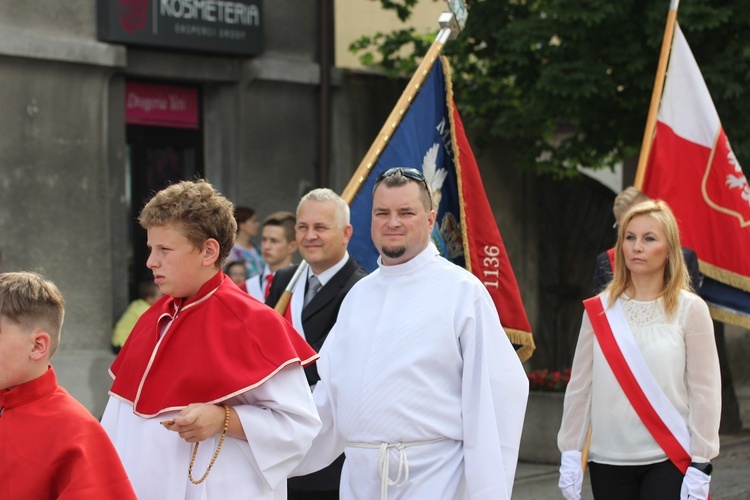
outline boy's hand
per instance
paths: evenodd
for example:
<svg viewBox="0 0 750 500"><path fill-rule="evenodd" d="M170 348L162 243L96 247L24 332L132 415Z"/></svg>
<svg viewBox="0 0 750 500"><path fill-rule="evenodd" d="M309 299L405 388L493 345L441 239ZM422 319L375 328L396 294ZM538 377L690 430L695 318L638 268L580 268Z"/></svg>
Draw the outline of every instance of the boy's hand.
<svg viewBox="0 0 750 500"><path fill-rule="evenodd" d="M173 421L164 421L160 423L170 431L178 432L180 437L189 443L200 442L216 434L220 434L223 432L224 422L226 413L223 407L210 404L198 403L187 405Z"/></svg>

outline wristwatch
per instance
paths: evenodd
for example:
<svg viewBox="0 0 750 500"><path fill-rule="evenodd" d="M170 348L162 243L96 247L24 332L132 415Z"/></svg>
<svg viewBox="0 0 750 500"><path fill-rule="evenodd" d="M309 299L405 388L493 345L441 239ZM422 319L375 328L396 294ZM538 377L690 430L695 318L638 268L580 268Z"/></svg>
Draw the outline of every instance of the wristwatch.
<svg viewBox="0 0 750 500"><path fill-rule="evenodd" d="M692 462L689 467L693 467L699 470L705 474L709 476L711 475L712 471L713 468L711 462L703 463Z"/></svg>

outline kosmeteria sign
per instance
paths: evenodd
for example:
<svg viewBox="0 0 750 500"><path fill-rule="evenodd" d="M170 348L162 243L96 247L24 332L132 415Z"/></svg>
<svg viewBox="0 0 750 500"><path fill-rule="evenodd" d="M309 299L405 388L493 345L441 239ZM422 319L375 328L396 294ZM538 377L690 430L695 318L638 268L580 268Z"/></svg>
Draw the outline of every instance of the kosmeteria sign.
<svg viewBox="0 0 750 500"><path fill-rule="evenodd" d="M237 55L259 55L262 51L262 0L97 0L98 38L103 41L146 46Z"/></svg>

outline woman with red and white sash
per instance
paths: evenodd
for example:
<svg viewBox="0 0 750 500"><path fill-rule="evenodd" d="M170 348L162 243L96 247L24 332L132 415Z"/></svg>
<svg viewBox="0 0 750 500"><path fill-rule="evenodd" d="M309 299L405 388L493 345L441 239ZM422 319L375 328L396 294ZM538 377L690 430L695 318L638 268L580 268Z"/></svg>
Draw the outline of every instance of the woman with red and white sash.
<svg viewBox="0 0 750 500"><path fill-rule="evenodd" d="M721 410L721 386L719 364L711 319L706 303L691 291L681 248L677 223L667 204L661 201L648 201L637 205L627 212L619 229L615 253L616 268L612 280L602 294L587 301L573 363L571 379L565 395L563 420L558 436L558 446L562 453L559 485L565 499L580 499L583 474L581 458L590 426L591 434L588 463L594 497L608 499L704 499L708 497L711 467L710 462L719 452L719 426Z"/></svg>

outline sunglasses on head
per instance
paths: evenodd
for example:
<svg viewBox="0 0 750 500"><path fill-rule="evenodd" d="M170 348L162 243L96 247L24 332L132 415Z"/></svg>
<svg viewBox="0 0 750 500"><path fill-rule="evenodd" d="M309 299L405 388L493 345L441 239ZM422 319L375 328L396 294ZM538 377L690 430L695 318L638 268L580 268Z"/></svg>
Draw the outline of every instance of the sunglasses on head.
<svg viewBox="0 0 750 500"><path fill-rule="evenodd" d="M380 174L377 178L376 182L379 182L388 177L394 176L399 173L403 176L419 182L423 182L426 183L426 180L422 172L414 168L408 167L395 167L386 170Z"/></svg>
<svg viewBox="0 0 750 500"><path fill-rule="evenodd" d="M422 172L414 168L408 167L395 167L386 170L379 175L376 180L376 185L386 178L391 177L398 174L422 184L425 188L430 198L430 206L432 209L432 202L431 191L428 185L425 177Z"/></svg>

